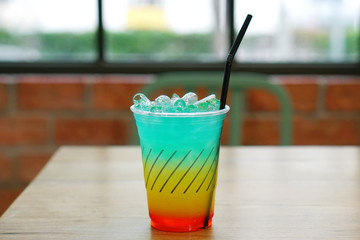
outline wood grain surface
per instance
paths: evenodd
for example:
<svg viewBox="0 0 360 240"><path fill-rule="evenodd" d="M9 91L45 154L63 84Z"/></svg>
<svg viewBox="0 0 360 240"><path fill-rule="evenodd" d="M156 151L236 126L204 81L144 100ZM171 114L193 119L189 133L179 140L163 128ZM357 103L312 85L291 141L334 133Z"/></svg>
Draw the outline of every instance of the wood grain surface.
<svg viewBox="0 0 360 240"><path fill-rule="evenodd" d="M10 207L0 219L0 239L98 239L224 239L257 239L360 239L360 151L358 147L221 147L219 171L213 226L209 229L188 233L171 233L159 231L151 228L147 210L146 195L143 179L140 147L72 147L60 148L39 175Z"/></svg>

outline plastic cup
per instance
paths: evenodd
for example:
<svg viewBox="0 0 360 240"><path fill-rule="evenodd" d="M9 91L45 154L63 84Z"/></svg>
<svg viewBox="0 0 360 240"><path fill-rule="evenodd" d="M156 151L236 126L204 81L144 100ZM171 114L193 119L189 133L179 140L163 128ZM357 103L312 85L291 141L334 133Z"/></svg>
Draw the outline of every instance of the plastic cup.
<svg viewBox="0 0 360 240"><path fill-rule="evenodd" d="M135 118L141 145L145 185L147 192L148 208L152 227L165 231L183 232L194 231L210 227L214 213L214 201L217 176L220 140L224 119L230 108L226 105L225 109L217 111L193 113L152 113L139 110L131 106Z"/></svg>

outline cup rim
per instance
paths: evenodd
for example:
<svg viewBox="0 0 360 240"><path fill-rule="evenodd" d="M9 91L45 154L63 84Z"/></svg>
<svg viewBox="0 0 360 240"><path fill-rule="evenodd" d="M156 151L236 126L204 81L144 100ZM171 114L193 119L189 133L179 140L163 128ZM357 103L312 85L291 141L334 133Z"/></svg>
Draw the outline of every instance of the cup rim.
<svg viewBox="0 0 360 240"><path fill-rule="evenodd" d="M143 110L136 109L134 105L133 104L130 108L130 110L134 113L142 115L152 116L165 117L193 117L212 116L226 114L230 109L230 108L227 104L224 109L214 111L204 112L184 113L158 113L146 111L141 111Z"/></svg>

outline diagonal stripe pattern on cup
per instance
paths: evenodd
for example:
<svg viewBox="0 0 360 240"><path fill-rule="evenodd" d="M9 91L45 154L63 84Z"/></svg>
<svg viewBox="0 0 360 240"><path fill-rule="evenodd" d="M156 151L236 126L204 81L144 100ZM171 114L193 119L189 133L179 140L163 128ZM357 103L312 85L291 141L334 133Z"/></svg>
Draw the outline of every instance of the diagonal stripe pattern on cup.
<svg viewBox="0 0 360 240"><path fill-rule="evenodd" d="M224 119L229 107L222 110L210 112L180 114L154 113L140 111L132 107L138 130L142 152L144 176L147 193L149 213L152 226L160 230L173 231L191 231L211 226L214 209L214 201L219 153L220 138Z"/></svg>

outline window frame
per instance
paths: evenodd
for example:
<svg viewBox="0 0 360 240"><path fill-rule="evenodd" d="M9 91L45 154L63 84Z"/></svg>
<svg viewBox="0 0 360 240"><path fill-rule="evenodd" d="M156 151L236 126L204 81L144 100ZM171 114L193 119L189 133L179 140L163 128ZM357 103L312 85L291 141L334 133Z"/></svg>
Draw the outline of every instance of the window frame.
<svg viewBox="0 0 360 240"><path fill-rule="evenodd" d="M158 73L174 71L223 71L225 62L213 62L209 63L191 62L138 62L134 63L120 62L107 62L105 58L105 34L103 22L103 0L97 0L97 11L98 24L96 34L96 47L97 57L94 62L0 62L0 73L6 74L15 73L88 73L111 74L121 73L144 74ZM332 75L360 75L360 47L359 48L358 61L354 63L284 63L270 63L234 62L232 66L233 71L255 72L269 74L292 74L311 75L315 74ZM227 19L229 46L231 46L235 38L234 23L234 0L226 0ZM360 46L360 35L358 41Z"/></svg>

